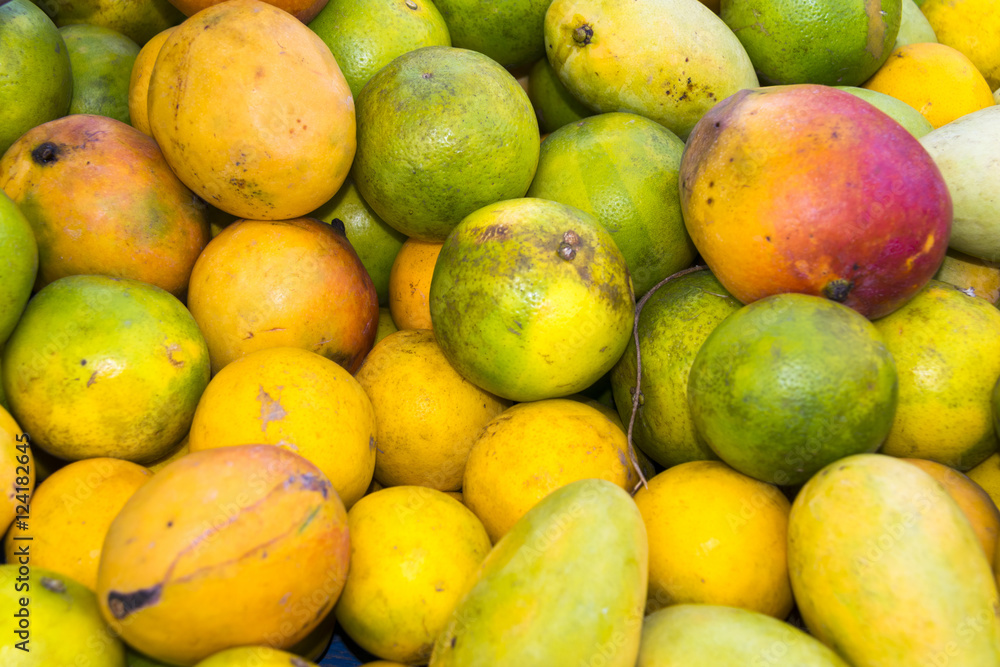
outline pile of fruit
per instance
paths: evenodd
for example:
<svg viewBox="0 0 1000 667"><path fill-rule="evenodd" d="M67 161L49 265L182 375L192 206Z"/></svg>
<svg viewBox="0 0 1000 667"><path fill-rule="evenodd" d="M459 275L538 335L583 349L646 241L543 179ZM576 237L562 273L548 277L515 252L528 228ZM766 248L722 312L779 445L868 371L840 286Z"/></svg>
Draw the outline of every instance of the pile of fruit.
<svg viewBox="0 0 1000 667"><path fill-rule="evenodd" d="M595 666L1000 667L1000 105L1000 3L995 0L244 0L0 0L0 524L5 533L0 578L0 664L4 667L249 667L333 665L330 645L354 645L355 664L512 667Z"/></svg>

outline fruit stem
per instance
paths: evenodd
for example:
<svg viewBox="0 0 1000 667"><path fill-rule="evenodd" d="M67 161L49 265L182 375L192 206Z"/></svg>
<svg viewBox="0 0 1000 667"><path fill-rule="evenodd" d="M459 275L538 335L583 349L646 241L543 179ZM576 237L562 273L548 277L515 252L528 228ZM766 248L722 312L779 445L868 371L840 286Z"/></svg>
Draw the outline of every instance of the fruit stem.
<svg viewBox="0 0 1000 667"><path fill-rule="evenodd" d="M639 337L639 320L643 307L650 297L661 287L672 280L693 272L706 269L706 265L694 265L673 274L663 279L646 292L636 305L633 328L633 337L636 349L636 382L632 398L632 406L627 431L628 452L631 463L638 475L640 480L633 489L633 495L640 487L647 488L648 483L638 463L633 440L634 425L641 396L641 385L642 367Z"/></svg>

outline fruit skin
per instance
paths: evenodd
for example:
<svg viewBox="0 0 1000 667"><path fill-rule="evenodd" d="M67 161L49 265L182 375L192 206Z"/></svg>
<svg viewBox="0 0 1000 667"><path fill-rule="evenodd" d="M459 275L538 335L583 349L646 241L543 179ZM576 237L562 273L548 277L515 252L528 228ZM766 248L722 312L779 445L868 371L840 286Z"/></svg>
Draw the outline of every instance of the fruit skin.
<svg viewBox="0 0 1000 667"><path fill-rule="evenodd" d="M998 441L989 394L1000 376L1000 311L987 301L966 294L952 285L932 280L923 290L898 310L874 323L895 361L899 380L899 399L892 427L880 451L893 456L930 459L961 471L970 470L997 450Z"/></svg>
<svg viewBox="0 0 1000 667"><path fill-rule="evenodd" d="M516 665L524 667L585 664L599 654L608 667L633 666L638 652L647 581L648 551L645 528L635 504L624 490L607 480L582 479L552 492L526 514L489 554L482 565L477 583L455 608L445 629L438 635L430 661L430 667Z"/></svg>
<svg viewBox="0 0 1000 667"><path fill-rule="evenodd" d="M789 530L789 565L796 602L810 632L856 667L929 664L982 665L1000 664L1000 622L995 611L1000 603L991 567L968 521L940 484L913 465L882 454L861 454L842 459L824 468L800 490L792 506Z"/></svg>
<svg viewBox="0 0 1000 667"><path fill-rule="evenodd" d="M128 91L131 72L141 47L124 35L109 28L86 24L74 24L60 29L69 54L74 78L73 93L69 114L100 114L128 124L130 120L128 106Z"/></svg>
<svg viewBox="0 0 1000 667"><path fill-rule="evenodd" d="M478 0L433 0L448 26L452 44L456 47L474 50L483 53L507 68L512 69L531 64L544 56L543 26L547 8L552 0L507 0L501 3L483 3Z"/></svg>
<svg viewBox="0 0 1000 667"><path fill-rule="evenodd" d="M335 194L347 176L356 148L354 100L330 50L315 33L284 11L258 0L234 0L213 6L183 22L169 35L157 58L149 83L148 118L152 133L176 175L207 202L238 217L254 219L287 219L308 214Z"/></svg>
<svg viewBox="0 0 1000 667"><path fill-rule="evenodd" d="M285 650L306 636L332 607L340 593L347 574L349 551L346 510L327 479L314 465L290 451L267 445L222 448L188 454L165 467L132 496L113 522L103 547L96 594L105 620L134 648L155 658L179 665L192 665L218 651L235 646L265 644Z"/></svg>
<svg viewBox="0 0 1000 667"><path fill-rule="evenodd" d="M718 667L753 667L768 665L794 665L798 667L849 667L839 656L821 643L792 625L763 614L728 606L684 604L664 609L647 616L643 626L641 647L636 667L688 667L692 665L712 665Z"/></svg>
<svg viewBox="0 0 1000 667"><path fill-rule="evenodd" d="M128 99L129 124L145 134L152 136L148 118L148 100L149 84L156 58L167 38L175 30L172 26L155 35L146 42L139 51L130 73Z"/></svg>
<svg viewBox="0 0 1000 667"><path fill-rule="evenodd" d="M102 276L70 276L51 283L33 297L3 351L2 380L12 413L31 438L33 444L67 461L107 455L140 463L155 460L172 448L186 433L199 398L209 379L208 349L193 317L174 296L148 283Z"/></svg>
<svg viewBox="0 0 1000 667"><path fill-rule="evenodd" d="M868 102L894 119L910 132L915 138L919 139L934 129L932 125L920 113L904 102L884 93L859 87L843 86L838 86L838 88ZM912 3L913 0L906 0Z"/></svg>
<svg viewBox="0 0 1000 667"><path fill-rule="evenodd" d="M911 43L925 43L938 41L934 31L921 9L914 0L902 0L899 31L893 44L892 50Z"/></svg>
<svg viewBox="0 0 1000 667"><path fill-rule="evenodd" d="M927 0L921 4L920 9L937 36L937 41L950 46L961 52L968 57L982 74L993 91L1000 90L1000 40L996 39L998 25L1000 27L1000 6L991 0Z"/></svg>
<svg viewBox="0 0 1000 667"><path fill-rule="evenodd" d="M758 87L759 82L746 51L733 33L712 10L696 0L655 0L639 3L626 0L554 0L547 11L544 29L547 56L560 80L584 104L600 112L627 111L643 115L663 125L685 140L698 120L717 103L741 89Z"/></svg>
<svg viewBox="0 0 1000 667"><path fill-rule="evenodd" d="M307 24L329 47L345 77L355 98L373 75L402 54L427 46L452 46L448 28L436 5L430 0L411 0L409 4L402 0L332 0Z"/></svg>
<svg viewBox="0 0 1000 667"><path fill-rule="evenodd" d="M453 608L475 582L480 565L493 546L482 524L471 511L442 492L419 486L399 486L384 489L364 497L348 514L351 543L351 569L344 589L335 606L338 621L346 633L366 650L380 657L410 664L426 664L436 637L447 622Z"/></svg>
<svg viewBox="0 0 1000 667"><path fill-rule="evenodd" d="M954 216L949 244L953 249L993 262L1000 261L1000 243L997 239L1000 220L1000 158L995 147L1000 143L1000 106L994 105L958 118L923 136L920 141L939 169L947 185L954 206Z"/></svg>
<svg viewBox="0 0 1000 667"><path fill-rule="evenodd" d="M721 459L740 472L769 483L789 486L803 483L824 466L847 455L876 451L890 432L898 399L899 386L894 360L875 325L853 310L820 297L786 292L761 299L730 315L710 333L693 361L688 380L688 401L695 427Z"/></svg>
<svg viewBox="0 0 1000 667"><path fill-rule="evenodd" d="M266 0L268 4L290 14L303 23L309 23L326 5L328 0ZM216 6L225 0L168 0L185 15L189 17L210 7Z"/></svg>
<svg viewBox="0 0 1000 667"><path fill-rule="evenodd" d="M371 78L357 98L358 149L351 173L363 198L385 222L407 236L426 241L441 242L465 216L486 205L523 196L531 183L538 162L539 142L537 120L527 95L513 76L494 61L479 52L445 46L426 46L398 57Z"/></svg>
<svg viewBox="0 0 1000 667"><path fill-rule="evenodd" d="M638 322L639 347L642 352L642 399L637 410L632 433L633 443L655 461L666 468L689 461L718 459L716 455L695 428L688 405L687 388L689 371L699 349L713 329L729 315L743 306L725 290L710 271L704 269L675 278L661 286L645 303ZM615 405L626 429L631 416L637 369L635 340L630 339L627 347L610 373Z"/></svg>
<svg viewBox="0 0 1000 667"><path fill-rule="evenodd" d="M35 463L29 440L5 407L0 406L0 458L0 488L5 490L0 497L0 530L13 538L15 531L9 529L17 515L17 505L28 505L22 502L25 492L30 497L35 487L36 479ZM16 558L8 558L8 562L17 563ZM20 537L24 531L16 531ZM19 501L18 495L22 496Z"/></svg>
<svg viewBox="0 0 1000 667"><path fill-rule="evenodd" d="M626 348L634 317L634 297L625 261L609 233L590 215L576 208L545 200L524 198L486 206L465 218L443 244L431 281L430 310L436 337L447 358L465 378L496 395L518 402L569 395L588 388L611 368Z"/></svg>
<svg viewBox="0 0 1000 667"><path fill-rule="evenodd" d="M140 2L115 0L46 0L40 5L58 27L74 24L87 24L105 27L122 33L141 46L159 32L181 22L185 17L167 0L144 0Z"/></svg>
<svg viewBox="0 0 1000 667"><path fill-rule="evenodd" d="M36 278L38 267L38 249L32 227L19 208L4 192L0 189L0 258L0 309L0 353L3 344L15 327L28 301Z"/></svg>
<svg viewBox="0 0 1000 667"><path fill-rule="evenodd" d="M1000 263L987 261L949 248L941 267L935 275L934 279L954 285L967 294L982 298L995 305L1000 304Z"/></svg>
<svg viewBox="0 0 1000 667"><path fill-rule="evenodd" d="M309 217L279 221L238 220L219 233L199 256L191 275L188 306L203 332L211 354L213 374L235 359L256 350L282 346L301 347L325 356L354 374L374 342L378 317L377 295L373 283L347 239L329 225Z"/></svg>
<svg viewBox="0 0 1000 667"><path fill-rule="evenodd" d="M527 93L538 118L540 131L544 133L550 133L565 125L593 115L593 111L587 107L570 93L559 79L547 58L543 57L531 68L528 79Z"/></svg>
<svg viewBox="0 0 1000 667"><path fill-rule="evenodd" d="M68 112L72 97L73 81L69 57L61 34L45 13L29 0L11 0L0 4L0 110L0 156L22 134L35 126L63 116Z"/></svg>
<svg viewBox="0 0 1000 667"><path fill-rule="evenodd" d="M317 667L313 662L305 660L295 654L263 646L246 646L227 649L219 652L197 663L196 667L245 667L249 665L256 667Z"/></svg>
<svg viewBox="0 0 1000 667"><path fill-rule="evenodd" d="M71 275L98 274L144 281L183 298L194 263L210 236L203 204L175 177L154 140L126 124L98 115L71 115L35 127L23 135L0 160L0 187L16 202L32 226L38 243L39 267L34 289L39 289L57 279Z"/></svg>
<svg viewBox="0 0 1000 667"><path fill-rule="evenodd" d="M936 272L946 253L953 209L945 182L928 154L910 133L871 105L846 92L823 86L804 84L739 91L707 113L688 140L681 164L681 204L686 226L702 257L722 284L744 304L779 292L800 292L833 298L872 319L884 316L911 298Z"/></svg>
<svg viewBox="0 0 1000 667"><path fill-rule="evenodd" d="M111 632L102 618L93 592L81 584L58 573L32 565L25 566L23 559L20 565L16 562L0 565L0 611L6 619L17 619L15 615L25 609L28 627L21 630L18 619L11 622L10 637L0 645L0 663L7 667L32 667L64 665L98 665L102 667L126 667L125 649L121 640ZM23 641L25 651L15 646ZM21 604L26 597L29 602Z"/></svg>

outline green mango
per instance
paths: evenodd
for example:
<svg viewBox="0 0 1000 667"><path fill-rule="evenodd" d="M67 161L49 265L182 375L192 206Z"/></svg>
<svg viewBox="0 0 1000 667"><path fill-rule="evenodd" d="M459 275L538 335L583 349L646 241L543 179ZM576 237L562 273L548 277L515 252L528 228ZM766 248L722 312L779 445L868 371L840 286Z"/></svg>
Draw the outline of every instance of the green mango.
<svg viewBox="0 0 1000 667"><path fill-rule="evenodd" d="M636 667L689 667L693 665L710 665L714 667L751 667L759 665L782 665L800 667L849 667L838 655L817 640L793 626L767 615L745 609L715 605L684 604L664 608L646 617L643 628L641 646Z"/></svg>
<svg viewBox="0 0 1000 667"><path fill-rule="evenodd" d="M457 605L445 629L438 636L430 661L430 667L461 667L511 665L522 667L598 664L608 667L633 667L638 653L647 588L648 550L646 531L639 511L629 494L608 480L583 479L561 487L541 500L496 544L483 563L476 584Z"/></svg>

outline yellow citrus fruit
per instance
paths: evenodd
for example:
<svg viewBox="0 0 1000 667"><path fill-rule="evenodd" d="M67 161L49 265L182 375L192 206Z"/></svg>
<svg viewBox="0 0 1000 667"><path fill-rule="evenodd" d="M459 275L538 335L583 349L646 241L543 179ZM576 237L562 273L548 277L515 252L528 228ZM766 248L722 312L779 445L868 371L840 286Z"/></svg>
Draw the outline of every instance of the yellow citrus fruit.
<svg viewBox="0 0 1000 667"><path fill-rule="evenodd" d="M110 117L129 124L128 96L131 70L141 48L134 41L113 29L87 24L74 24L60 28L70 59L73 76L73 96L69 111L70 114L95 114Z"/></svg>
<svg viewBox="0 0 1000 667"><path fill-rule="evenodd" d="M357 98L357 151L352 174L363 197L385 222L408 236L427 241L441 241L463 217L488 204L525 195L538 162L539 140L537 121L526 93L511 74L484 54L446 46L428 46L399 56L371 78Z"/></svg>
<svg viewBox="0 0 1000 667"><path fill-rule="evenodd" d="M70 463L56 471L38 486L31 500L31 516L28 531L9 531L5 539L4 546L7 562L13 562L20 542L13 538L26 535L31 537L32 565L49 569L69 577L95 591L102 545L111 523L133 493L152 477L152 473L142 466L124 460L111 458L92 458Z"/></svg>
<svg viewBox="0 0 1000 667"><path fill-rule="evenodd" d="M870 79L863 83L863 87L890 95L905 102L918 111L936 128L965 115L994 104L990 87L973 63L959 51L942 43L918 43L903 46L893 51L889 58Z"/></svg>
<svg viewBox="0 0 1000 667"><path fill-rule="evenodd" d="M761 3L751 0L722 0L719 14L744 46L762 82L773 84L814 83L828 85L857 85L869 78L889 57L899 30L902 9L900 0L769 0Z"/></svg>
<svg viewBox="0 0 1000 667"><path fill-rule="evenodd" d="M454 47L474 50L483 53L507 68L515 68L533 63L545 54L543 34L544 19L551 0L509 0L493 3L484 3L479 0L434 0L448 27Z"/></svg>
<svg viewBox="0 0 1000 667"><path fill-rule="evenodd" d="M333 196L346 178L356 148L354 103L350 90L330 50L317 35L286 11L258 0L233 0L209 7L186 20L166 39L157 58L149 83L148 118L152 133L177 176L205 201L240 218L282 220L308 214Z"/></svg>
<svg viewBox="0 0 1000 667"><path fill-rule="evenodd" d="M942 264L934 278L937 280L951 284L970 295L980 297L994 304L1000 303L1000 263L992 262L965 254L953 249L949 248Z"/></svg>
<svg viewBox="0 0 1000 667"><path fill-rule="evenodd" d="M29 499L35 487L36 479L35 463L29 439L6 409L0 405L0 463L0 486L4 491L0 496L0 531L7 532L18 513L17 508L20 505L30 510ZM8 535L16 533L20 536L24 535L24 530L11 530Z"/></svg>
<svg viewBox="0 0 1000 667"><path fill-rule="evenodd" d="M932 28L939 42L952 47L966 55L983 75L992 90L1000 89L1000 4L993 0L927 0L919 7Z"/></svg>
<svg viewBox="0 0 1000 667"><path fill-rule="evenodd" d="M902 459L920 468L933 477L941 484L963 512L970 522L989 561L993 562L997 549L998 537L1000 537L1000 511L989 495L981 486L964 474L940 463L923 459Z"/></svg>
<svg viewBox="0 0 1000 667"><path fill-rule="evenodd" d="M464 502L480 519L495 544L524 514L549 493L573 481L589 478L606 479L631 492L639 479L628 457L628 444L624 432L598 410L580 402L567 399L548 399L514 405L488 423L473 445L467 461L462 488Z"/></svg>
<svg viewBox="0 0 1000 667"><path fill-rule="evenodd" d="M39 4L59 27L75 24L87 24L105 27L120 32L142 46L156 34L169 27L179 24L186 17L168 0L145 0L141 2L123 2L116 0L47 0Z"/></svg>
<svg viewBox="0 0 1000 667"><path fill-rule="evenodd" d="M479 566L491 549L490 539L479 519L465 506L437 490L416 486L399 486L381 490L360 500L347 514L351 543L350 568L346 583L334 609L339 624L361 647L379 657L408 664L426 664L438 633L446 626L454 607L476 581Z"/></svg>
<svg viewBox="0 0 1000 667"><path fill-rule="evenodd" d="M662 279L692 264L695 248L685 228L681 213L678 177L684 143L662 125L636 114L613 112L596 115L564 126L553 132L542 145L537 171L526 196L557 201L580 209L595 216L610 233L626 261L637 300Z"/></svg>
<svg viewBox="0 0 1000 667"><path fill-rule="evenodd" d="M405 241L394 259L389 276L388 293L388 304L393 321L398 329L433 329L429 305L430 287L436 261L444 242L421 241L410 237Z"/></svg>
<svg viewBox="0 0 1000 667"><path fill-rule="evenodd" d="M923 290L898 310L874 323L894 359L899 379L899 400L892 426L880 451L891 456L930 459L965 472L981 462L997 450L997 435L994 427L991 393L1000 375L1000 310L985 300L969 296L951 285L933 280Z"/></svg>
<svg viewBox="0 0 1000 667"><path fill-rule="evenodd" d="M276 347L253 352L227 365L209 382L195 412L189 436L191 452L220 447L251 444L270 444L293 451L313 463L327 476L346 507L350 508L364 493L371 481L376 459L376 415L364 390L351 374L335 362L310 351L291 347Z"/></svg>
<svg viewBox="0 0 1000 667"><path fill-rule="evenodd" d="M151 131L148 120L148 95L150 78L157 57L165 41L174 30L172 25L154 36L142 46L131 69L128 92L128 105L129 119L132 126L144 133L151 136Z"/></svg>
<svg viewBox="0 0 1000 667"><path fill-rule="evenodd" d="M62 35L47 15L31 0L11 0L0 5L0 82L0 156L24 133L34 127L65 115L68 111L72 99L73 81L70 61Z"/></svg>
<svg viewBox="0 0 1000 667"><path fill-rule="evenodd" d="M352 179L348 178L332 198L309 215L336 226L338 221L342 225L345 234L372 280L381 306L389 303L389 279L394 260L406 240L405 236L381 220L362 197Z"/></svg>
<svg viewBox="0 0 1000 667"><path fill-rule="evenodd" d="M581 120L586 117L594 115L594 112L572 95L558 77L548 59L543 57L531 68L527 80L527 93L537 115L541 132L550 133L567 124Z"/></svg>
<svg viewBox="0 0 1000 667"><path fill-rule="evenodd" d="M195 667L318 667L315 663L304 659L293 653L265 646L241 646L220 651L196 663Z"/></svg>
<svg viewBox="0 0 1000 667"><path fill-rule="evenodd" d="M373 75L400 55L427 46L452 46L447 25L432 0L330 0L308 25L329 47L344 75L355 98Z"/></svg>
<svg viewBox="0 0 1000 667"><path fill-rule="evenodd" d="M378 454L375 460L374 478L385 486L412 485L428 486L443 491L460 490L468 452L483 427L510 405L466 380L449 364L430 330L404 330L391 334L373 348L356 374L357 379L370 399L375 412Z"/></svg>
<svg viewBox="0 0 1000 667"><path fill-rule="evenodd" d="M784 619L790 611L793 603L787 563L787 534L790 503L778 488L744 475L717 461L694 461L677 465L659 474L635 494L635 501L643 517L649 541L649 586L647 613L674 604L697 603L739 607Z"/></svg>
<svg viewBox="0 0 1000 667"><path fill-rule="evenodd" d="M435 334L448 359L464 377L495 394L518 402L563 396L585 390L611 369L628 344L634 317L634 300L626 263L609 232L592 216L576 208L546 200L525 198L487 206L466 217L446 240L436 264L430 292L430 308Z"/></svg>

